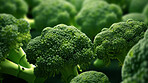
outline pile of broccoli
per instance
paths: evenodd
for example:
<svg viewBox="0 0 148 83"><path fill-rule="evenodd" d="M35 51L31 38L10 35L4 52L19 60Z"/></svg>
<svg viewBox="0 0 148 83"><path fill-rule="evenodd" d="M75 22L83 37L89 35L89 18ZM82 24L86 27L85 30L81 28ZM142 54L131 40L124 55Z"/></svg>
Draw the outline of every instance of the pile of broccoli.
<svg viewBox="0 0 148 83"><path fill-rule="evenodd" d="M14 82L10 79L12 79L16 82L35 83L146 83L148 80L148 51L148 39L148 1L146 0L82 0L6 0L0 0L0 82L5 83Z"/></svg>

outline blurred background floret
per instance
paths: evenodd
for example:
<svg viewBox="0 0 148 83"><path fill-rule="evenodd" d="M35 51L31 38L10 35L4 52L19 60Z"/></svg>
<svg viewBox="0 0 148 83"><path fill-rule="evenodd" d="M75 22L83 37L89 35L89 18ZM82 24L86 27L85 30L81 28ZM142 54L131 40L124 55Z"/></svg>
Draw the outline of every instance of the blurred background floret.
<svg viewBox="0 0 148 83"><path fill-rule="evenodd" d="M6 13L11 14L17 18L22 18L26 15L28 11L28 7L27 3L23 0L0 0L0 13Z"/></svg>
<svg viewBox="0 0 148 83"><path fill-rule="evenodd" d="M105 1L98 0L90 1L92 0L88 0L84 1L84 2L80 11L76 16L76 23L81 27L81 31L85 33L90 39L91 37L91 40L93 40L95 35L100 32L102 28L104 28L109 27L112 23L117 22L121 20L122 12L121 8L117 5L113 4L110 4Z"/></svg>

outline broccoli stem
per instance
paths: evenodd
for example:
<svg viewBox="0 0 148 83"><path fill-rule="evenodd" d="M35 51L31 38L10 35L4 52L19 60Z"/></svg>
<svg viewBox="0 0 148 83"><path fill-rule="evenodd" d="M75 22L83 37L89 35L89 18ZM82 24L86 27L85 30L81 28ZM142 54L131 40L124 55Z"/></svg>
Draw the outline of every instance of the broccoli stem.
<svg viewBox="0 0 148 83"><path fill-rule="evenodd" d="M69 65L70 66L66 65L66 67L62 68L60 71L62 75L62 80L63 78L64 83L70 83L71 79L78 75L77 66L73 66Z"/></svg>
<svg viewBox="0 0 148 83"><path fill-rule="evenodd" d="M14 49L11 50L8 57L7 58L13 62L17 64L19 64L24 67L27 68L32 68L32 65L28 63L30 62L27 62L26 55L22 48L20 47L18 50Z"/></svg>
<svg viewBox="0 0 148 83"><path fill-rule="evenodd" d="M2 73L12 75L25 80L29 83L34 83L35 78L36 78L34 74L34 68L31 68L27 69L20 66L6 59L0 63L0 73Z"/></svg>

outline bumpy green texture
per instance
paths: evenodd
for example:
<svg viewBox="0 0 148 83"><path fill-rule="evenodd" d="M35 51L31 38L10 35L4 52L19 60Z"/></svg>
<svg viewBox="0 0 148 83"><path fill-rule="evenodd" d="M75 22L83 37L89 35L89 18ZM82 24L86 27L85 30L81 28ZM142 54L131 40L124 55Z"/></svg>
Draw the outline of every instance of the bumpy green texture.
<svg viewBox="0 0 148 83"><path fill-rule="evenodd" d="M132 0L130 4L129 11L130 12L137 12L141 13L146 5L148 4L148 0Z"/></svg>
<svg viewBox="0 0 148 83"><path fill-rule="evenodd" d="M12 50L18 50L23 44L27 44L27 43L31 38L30 32L30 28L28 22L22 19L17 19L11 15L7 14L0 14L0 47L1 45L0 49L1 47L0 51L1 49L0 54L0 63L1 61L1 60L7 57L9 52Z"/></svg>
<svg viewBox="0 0 148 83"><path fill-rule="evenodd" d="M41 30L46 27L52 27L56 25L61 23L69 25L73 22L73 17L75 16L76 12L76 10L74 6L68 2L64 0L44 0L43 2L33 9L33 15L35 19L35 24L37 28L37 30Z"/></svg>
<svg viewBox="0 0 148 83"><path fill-rule="evenodd" d="M86 3L85 0L81 10L80 11L77 15L76 17L76 21L79 26L81 26L81 28L82 32L83 32L89 37L93 40L94 36L99 32L100 32L102 28L107 27L109 27L112 23L117 22L121 19L122 12L120 7L114 4L108 4L107 2L99 0L97 1L98 0L93 1L89 0L91 1L87 0L89 1L86 0Z"/></svg>
<svg viewBox="0 0 148 83"><path fill-rule="evenodd" d="M36 69L35 70L35 74L40 77L40 76L45 77L56 74L56 73L60 72L62 75L63 80L67 83L75 76L77 75L77 71L76 66L79 64L86 64L91 61L91 60L94 57L92 49L92 43L90 39L83 33L76 28L72 26L68 26L63 24L60 24L52 28L48 27L42 30L41 36L39 36L31 40L28 45L26 50L27 58L29 62L37 65Z"/></svg>
<svg viewBox="0 0 148 83"><path fill-rule="evenodd" d="M121 83L144 83L148 82L148 29L147 31L144 38L141 40L134 46L132 48L128 53L125 59L124 64L122 68L122 76L123 82Z"/></svg>
<svg viewBox="0 0 148 83"><path fill-rule="evenodd" d="M125 22L129 19L131 19L137 21L145 22L145 20L146 16L144 14L140 13L131 13L127 14L122 17L122 21L126 21Z"/></svg>
<svg viewBox="0 0 148 83"><path fill-rule="evenodd" d="M28 7L27 3L23 0L6 0L8 1L4 0L0 0L0 13L6 13L14 15L16 18L23 18L26 14L28 11Z"/></svg>
<svg viewBox="0 0 148 83"><path fill-rule="evenodd" d="M110 83L108 78L104 73L95 71L88 71L84 72L73 78L70 83Z"/></svg>
<svg viewBox="0 0 148 83"><path fill-rule="evenodd" d="M123 64L124 59L128 52L131 48L133 46L141 39L144 37L144 34L148 27L147 26L144 22L135 21L131 20L126 21L128 22L123 22L115 23L108 29L106 28L101 31L103 32L98 33L95 38L94 40L95 52L97 54L98 58L104 60L104 61L106 64L110 63L110 59L118 59L121 64Z"/></svg>

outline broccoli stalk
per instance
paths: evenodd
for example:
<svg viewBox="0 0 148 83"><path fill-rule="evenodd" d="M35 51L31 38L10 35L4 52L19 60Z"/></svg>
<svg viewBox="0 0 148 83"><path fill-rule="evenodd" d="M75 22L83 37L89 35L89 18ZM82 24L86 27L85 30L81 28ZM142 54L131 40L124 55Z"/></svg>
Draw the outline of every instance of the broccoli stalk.
<svg viewBox="0 0 148 83"><path fill-rule="evenodd" d="M62 75L62 80L63 78L64 82L68 83L72 80L71 79L78 75L77 66L73 66L69 65L70 66L66 65L66 67L62 68L60 71Z"/></svg>
<svg viewBox="0 0 148 83"><path fill-rule="evenodd" d="M20 48L16 50L17 49L13 49L9 52L9 56L7 58L13 62L17 64L19 64L24 67L29 68L30 68L32 67L31 63L30 65L26 58L26 55L22 48L20 46Z"/></svg>
<svg viewBox="0 0 148 83"><path fill-rule="evenodd" d="M29 83L34 83L35 78L36 78L34 74L34 68L28 68L28 69L21 66L10 61L6 59L0 63L0 73L4 73L7 74L12 75L25 80Z"/></svg>

